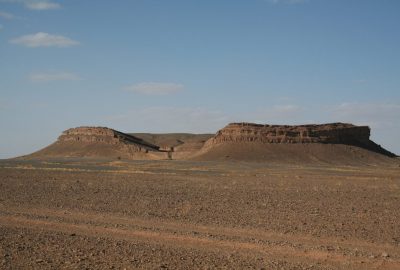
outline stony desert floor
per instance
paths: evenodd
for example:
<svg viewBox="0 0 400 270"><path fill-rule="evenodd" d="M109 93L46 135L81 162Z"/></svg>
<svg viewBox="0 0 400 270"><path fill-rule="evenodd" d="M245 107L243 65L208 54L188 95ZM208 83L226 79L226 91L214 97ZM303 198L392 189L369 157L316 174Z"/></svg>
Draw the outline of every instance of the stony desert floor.
<svg viewBox="0 0 400 270"><path fill-rule="evenodd" d="M400 168L398 164L384 167L371 166L357 167L305 166L236 162L140 161L79 160L67 159L40 161L0 161L0 269L400 269Z"/></svg>

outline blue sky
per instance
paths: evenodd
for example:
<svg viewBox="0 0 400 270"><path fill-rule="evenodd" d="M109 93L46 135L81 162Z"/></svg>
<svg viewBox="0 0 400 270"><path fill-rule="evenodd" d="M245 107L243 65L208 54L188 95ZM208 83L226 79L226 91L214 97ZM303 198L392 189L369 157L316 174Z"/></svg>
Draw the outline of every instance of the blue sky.
<svg viewBox="0 0 400 270"><path fill-rule="evenodd" d="M71 0L58 1L0 0L0 158L11 157L32 152L52 143L63 130L82 125L106 126L126 132L215 132L229 122L238 121L278 124L322 123L339 121L372 126L372 139L400 155L400 0L221 0L217 1L171 0L145 0L93 1Z"/></svg>

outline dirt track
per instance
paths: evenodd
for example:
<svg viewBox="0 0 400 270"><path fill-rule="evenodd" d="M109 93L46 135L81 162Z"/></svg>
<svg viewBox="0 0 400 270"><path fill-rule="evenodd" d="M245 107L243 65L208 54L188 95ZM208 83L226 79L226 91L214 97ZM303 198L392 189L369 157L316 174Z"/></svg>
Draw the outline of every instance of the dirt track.
<svg viewBox="0 0 400 270"><path fill-rule="evenodd" d="M400 169L396 167L323 167L275 166L263 164L238 163L152 162L103 162L73 163L40 162L34 163L2 162L0 172L0 268L10 269L29 268L67 268L166 269L220 268L237 269L400 269Z"/></svg>

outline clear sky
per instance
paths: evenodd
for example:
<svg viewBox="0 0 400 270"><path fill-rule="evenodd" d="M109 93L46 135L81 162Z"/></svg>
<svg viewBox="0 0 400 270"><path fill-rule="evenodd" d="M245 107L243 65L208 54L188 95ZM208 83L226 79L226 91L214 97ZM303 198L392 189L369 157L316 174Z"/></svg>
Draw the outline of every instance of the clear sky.
<svg viewBox="0 0 400 270"><path fill-rule="evenodd" d="M371 125L373 140L400 155L400 0L137 0L98 0L94 1L72 0L56 1L0 0L0 158L11 157L35 151L53 142L63 130L82 125L105 126L126 132L215 132L229 122L238 121L278 124L322 123L339 121Z"/></svg>

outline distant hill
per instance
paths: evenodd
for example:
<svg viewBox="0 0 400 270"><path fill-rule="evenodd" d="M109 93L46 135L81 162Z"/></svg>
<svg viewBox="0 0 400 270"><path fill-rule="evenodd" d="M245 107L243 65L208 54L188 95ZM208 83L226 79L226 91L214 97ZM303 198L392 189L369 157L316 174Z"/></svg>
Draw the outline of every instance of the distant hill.
<svg viewBox="0 0 400 270"><path fill-rule="evenodd" d="M247 161L302 164L306 163L355 165L360 164L378 164L394 162L399 162L395 155L370 140L370 128L366 126L358 126L342 123L335 123L320 125L301 125L297 126L281 125L263 125L248 123L231 123L214 134L169 133L165 134L139 133L124 133L105 127L81 127L69 129L63 132L56 142L43 149L22 158L79 157L121 159L151 160L158 159L183 159L209 161L218 160Z"/></svg>
<svg viewBox="0 0 400 270"><path fill-rule="evenodd" d="M164 152L160 151L158 146L151 143L147 142L140 138L105 127L79 127L69 129L63 132L56 142L41 150L25 157L32 158L61 157L96 157L132 159L154 159L167 158L168 156Z"/></svg>
<svg viewBox="0 0 400 270"><path fill-rule="evenodd" d="M199 152L192 158L196 160L235 160L271 162L310 163L323 163L346 164L374 163L391 162L396 155L388 151L370 140L370 128L366 126L356 126L351 124L337 123L318 125L301 125L297 126L279 125L262 125L250 123L233 123L228 125L207 141Z"/></svg>

